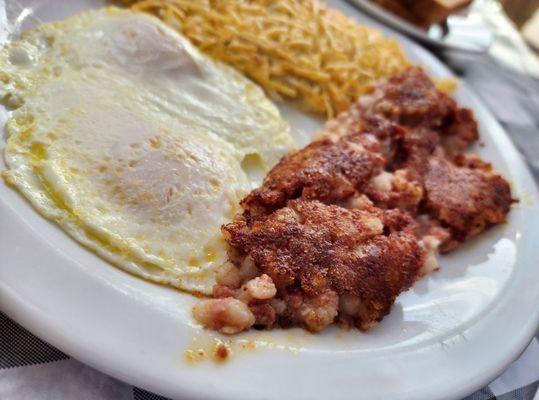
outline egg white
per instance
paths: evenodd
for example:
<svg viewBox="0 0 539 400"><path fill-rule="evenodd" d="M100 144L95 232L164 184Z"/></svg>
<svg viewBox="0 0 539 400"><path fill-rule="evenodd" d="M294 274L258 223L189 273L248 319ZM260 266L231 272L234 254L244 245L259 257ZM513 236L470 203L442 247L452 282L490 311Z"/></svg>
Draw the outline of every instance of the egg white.
<svg viewBox="0 0 539 400"><path fill-rule="evenodd" d="M219 229L239 210L238 202L250 188L247 166L254 163L262 170L269 169L292 144L289 129L274 106L258 87L235 71L202 55L184 38L151 16L112 8L85 12L62 22L47 24L25 34L20 41L11 43L0 52L0 96L6 104L16 108L8 122L8 137L5 156L9 170L4 172L5 180L19 189L44 216L55 221L78 241L120 267L148 279L194 292L210 293L215 280L215 269L226 260L226 248Z"/></svg>

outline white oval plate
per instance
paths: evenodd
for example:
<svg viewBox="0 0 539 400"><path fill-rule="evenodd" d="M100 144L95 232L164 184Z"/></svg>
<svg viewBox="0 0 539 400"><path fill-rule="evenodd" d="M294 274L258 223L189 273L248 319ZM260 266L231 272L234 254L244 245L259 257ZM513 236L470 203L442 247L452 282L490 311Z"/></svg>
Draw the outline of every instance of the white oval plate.
<svg viewBox="0 0 539 400"><path fill-rule="evenodd" d="M119 379L172 398L187 399L251 399L312 398L399 399L454 399L462 397L485 385L499 374L519 355L533 335L539 323L539 253L536 242L539 235L538 194L531 176L511 142L493 117L463 84L456 96L461 103L472 107L480 124L483 145L476 150L509 179L520 202L513 207L507 224L493 229L442 260L442 269L417 283L411 290L400 296L391 313L379 326L367 333L329 329L316 336L297 330L244 333L233 340L252 340L258 349L237 351L229 362L217 365L209 360L188 366L183 360L185 350L193 347L193 338L205 343L212 336L193 323L189 312L196 299L172 289L148 283L111 266L73 241L55 225L40 217L16 191L0 183L0 308L35 334L76 358ZM64 2L62 7L50 0L38 2L37 16L42 20L65 17L81 8L101 5L101 1L84 0ZM320 122L284 105L283 113L297 131L298 142L303 145ZM436 76L449 76L450 72L431 55L398 35L411 58L424 65ZM365 23L373 24L348 5L337 1L335 6Z"/></svg>

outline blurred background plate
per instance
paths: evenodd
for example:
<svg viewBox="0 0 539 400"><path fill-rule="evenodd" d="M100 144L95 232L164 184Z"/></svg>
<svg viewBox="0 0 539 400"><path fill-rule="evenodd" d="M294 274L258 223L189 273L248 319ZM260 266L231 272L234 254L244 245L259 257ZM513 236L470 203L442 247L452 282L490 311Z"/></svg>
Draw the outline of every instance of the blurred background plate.
<svg viewBox="0 0 539 400"><path fill-rule="evenodd" d="M448 50L472 53L485 53L492 43L492 33L489 27L485 22L481 10L484 3L491 0L476 0L466 9L450 15L445 22L440 24L436 23L429 26L424 29L415 25L369 0L347 0L352 4L380 22L407 35L428 46L440 50Z"/></svg>

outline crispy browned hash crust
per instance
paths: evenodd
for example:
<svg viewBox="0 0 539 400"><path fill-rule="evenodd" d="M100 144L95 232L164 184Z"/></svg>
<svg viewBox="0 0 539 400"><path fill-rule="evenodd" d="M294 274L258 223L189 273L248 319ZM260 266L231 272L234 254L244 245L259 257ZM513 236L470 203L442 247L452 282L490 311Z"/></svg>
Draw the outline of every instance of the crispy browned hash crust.
<svg viewBox="0 0 539 400"><path fill-rule="evenodd" d="M327 122L328 130L335 133L336 129L340 132L360 131L364 129L365 120L379 119L387 119L398 125L404 132L393 139L393 147L397 149L390 158L386 158L387 165L393 169L412 164L419 163L439 146L449 155L456 155L464 150L472 143L478 140L477 124L470 109L458 107L457 103L449 96L437 90L433 83L422 69L418 67L412 67L401 73L392 77L386 82L379 85L370 96L365 96L348 110L340 114L334 121Z"/></svg>
<svg viewBox="0 0 539 400"><path fill-rule="evenodd" d="M507 181L492 172L490 164L461 152L478 139L477 124L470 110L459 107L453 99L439 91L421 68L413 67L381 83L373 92L327 123L314 142L302 149L286 156L270 171L260 188L254 190L241 202L244 212L223 228L225 238L230 245L230 260L218 273L213 299L202 302L194 308L195 317L207 327L226 333L235 333L250 327L299 326L315 332L336 321L365 330L379 322L390 310L397 296L421 276L439 268L437 253L450 251L494 224L503 223L513 201Z"/></svg>
<svg viewBox="0 0 539 400"><path fill-rule="evenodd" d="M397 135L388 135L390 144L386 144L382 147L392 149L384 154L386 167L382 175L373 178L362 190L377 206L384 208L397 208L408 211L413 215L426 214L431 217L431 226L436 226L441 250L446 252L457 247L467 239L480 233L493 224L503 223L513 201L508 184L501 176L493 174L489 164L482 161L477 157L464 156L462 152L479 138L477 124L470 109L459 107L453 99L439 91L421 68L413 67L391 78L349 109L327 124L326 134L331 135L363 131L375 121L386 118L397 124L403 131ZM449 230L442 234L440 228ZM448 201L447 207L443 207L444 201ZM452 216L447 218L450 209Z"/></svg>
<svg viewBox="0 0 539 400"><path fill-rule="evenodd" d="M284 206L289 199L315 199L325 202L335 202L349 197L369 181L371 177L383 170L384 160L379 153L379 144L376 138L360 134L353 134L338 138L327 137L312 143L301 150L284 157L280 161L268 174L261 187L252 191L240 204L251 216L264 215Z"/></svg>
<svg viewBox="0 0 539 400"><path fill-rule="evenodd" d="M500 176L492 174L488 167L474 168L457 166L444 158L434 156L429 158L428 167L425 177L425 194L424 207L427 212L443 226L448 227L451 233L451 239L442 244L441 249L444 253L451 250L459 245L469 238L482 232L488 226L505 222L506 216L509 211L512 200L509 184Z"/></svg>
<svg viewBox="0 0 539 400"><path fill-rule="evenodd" d="M278 315L278 323L282 325L301 325L312 331L320 330L337 316L338 306L348 302L348 309L342 310L339 318L364 330L380 321L389 311L397 295L411 285L418 275L422 259L422 253L414 234L415 224L412 218L397 210L385 211L372 207L367 210L350 210L334 205L326 205L316 201L294 200L265 218L250 223L240 215L233 223L224 227L229 243L244 256L250 256L262 274L267 274L275 284L278 297L284 299L285 307ZM317 316L317 310L309 305L317 303L327 308L327 299L337 299L331 310L325 310L324 315L330 312L333 318L327 319Z"/></svg>

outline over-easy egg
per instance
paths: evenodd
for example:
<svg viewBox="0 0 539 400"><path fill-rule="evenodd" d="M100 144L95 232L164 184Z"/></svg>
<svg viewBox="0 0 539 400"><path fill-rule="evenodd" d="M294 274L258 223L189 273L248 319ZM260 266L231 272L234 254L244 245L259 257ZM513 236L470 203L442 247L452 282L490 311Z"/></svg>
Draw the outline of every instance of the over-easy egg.
<svg viewBox="0 0 539 400"><path fill-rule="evenodd" d="M239 200L250 188L249 169L255 166L263 171L269 169L292 145L289 129L274 106L258 87L235 71L200 54L188 41L153 17L113 8L84 12L63 22L46 24L23 35L20 41L11 43L0 52L0 96L7 105L16 108L8 122L8 137L5 156L9 170L4 172L4 179L21 191L41 214L57 223L78 241L115 264L144 278L196 292L209 293L214 283L215 268L226 260L226 249L219 230L238 209Z"/></svg>

